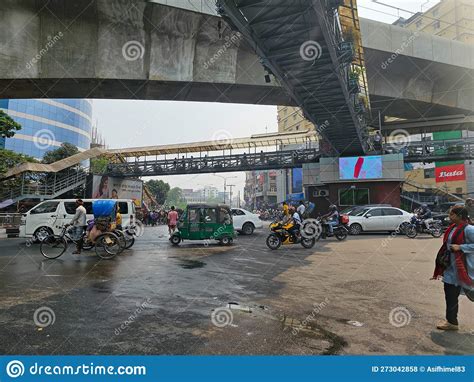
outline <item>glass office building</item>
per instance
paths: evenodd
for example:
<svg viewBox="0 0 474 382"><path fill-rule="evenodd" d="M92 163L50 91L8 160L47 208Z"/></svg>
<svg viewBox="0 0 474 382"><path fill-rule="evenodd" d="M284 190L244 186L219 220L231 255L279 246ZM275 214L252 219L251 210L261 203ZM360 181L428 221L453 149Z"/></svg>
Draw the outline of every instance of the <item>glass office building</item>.
<svg viewBox="0 0 474 382"><path fill-rule="evenodd" d="M0 141L0 147L37 158L41 159L47 151L53 150L66 141L78 147L80 151L90 149L92 126L92 106L91 101L82 99L12 99L10 100L0 100L0 109L4 109L13 119L21 125L22 129L17 132L14 137Z"/></svg>

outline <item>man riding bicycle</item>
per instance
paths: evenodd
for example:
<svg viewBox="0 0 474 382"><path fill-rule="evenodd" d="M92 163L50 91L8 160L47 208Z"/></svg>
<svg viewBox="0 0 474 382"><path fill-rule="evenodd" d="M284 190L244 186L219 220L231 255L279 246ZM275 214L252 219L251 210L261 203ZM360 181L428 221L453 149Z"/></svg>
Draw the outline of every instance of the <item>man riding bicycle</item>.
<svg viewBox="0 0 474 382"><path fill-rule="evenodd" d="M87 225L86 220L86 209L84 208L82 199L76 199L76 211L74 217L68 225L72 225L74 228L74 235L78 240L76 246L76 251L73 252L73 254L80 254L83 246L83 237L84 229Z"/></svg>

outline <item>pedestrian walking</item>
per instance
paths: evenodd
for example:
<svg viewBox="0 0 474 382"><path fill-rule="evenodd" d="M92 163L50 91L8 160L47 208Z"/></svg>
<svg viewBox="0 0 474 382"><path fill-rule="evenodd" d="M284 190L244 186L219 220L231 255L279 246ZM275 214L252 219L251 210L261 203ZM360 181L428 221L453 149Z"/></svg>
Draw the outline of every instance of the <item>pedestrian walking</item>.
<svg viewBox="0 0 474 382"><path fill-rule="evenodd" d="M169 234L171 236L173 234L176 228L178 219L178 214L174 206L171 206L171 210L168 213L168 217L167 215Z"/></svg>
<svg viewBox="0 0 474 382"><path fill-rule="evenodd" d="M443 278L446 307L445 319L437 324L437 328L441 330L458 330L458 320L459 296L464 293L472 302L474 298L474 226L468 224L468 212L466 208L462 206L455 206L450 209L449 217L452 223L445 233L443 244L438 253L436 260L436 264L433 279Z"/></svg>

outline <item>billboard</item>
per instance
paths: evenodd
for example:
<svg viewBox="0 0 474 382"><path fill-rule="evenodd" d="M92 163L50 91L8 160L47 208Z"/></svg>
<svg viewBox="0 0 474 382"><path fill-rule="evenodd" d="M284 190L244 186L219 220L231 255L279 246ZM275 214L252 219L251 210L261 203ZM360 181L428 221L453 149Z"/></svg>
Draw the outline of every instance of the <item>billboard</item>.
<svg viewBox="0 0 474 382"><path fill-rule="evenodd" d="M382 156L366 156L364 157L347 157L339 158L339 174L340 180L356 180L375 179L379 179L383 177L382 166Z"/></svg>
<svg viewBox="0 0 474 382"><path fill-rule="evenodd" d="M465 170L465 164L454 164L456 165L451 165L439 167L435 167L435 175L437 183L453 181L461 181L466 179Z"/></svg>
<svg viewBox="0 0 474 382"><path fill-rule="evenodd" d="M303 192L303 172L302 168L294 168L292 171L292 193L299 193Z"/></svg>
<svg viewBox="0 0 474 382"><path fill-rule="evenodd" d="M132 199L137 205L141 205L143 188L143 182L139 180L134 180L110 177L105 175L102 176L98 175L94 175L92 185L92 198L101 199Z"/></svg>

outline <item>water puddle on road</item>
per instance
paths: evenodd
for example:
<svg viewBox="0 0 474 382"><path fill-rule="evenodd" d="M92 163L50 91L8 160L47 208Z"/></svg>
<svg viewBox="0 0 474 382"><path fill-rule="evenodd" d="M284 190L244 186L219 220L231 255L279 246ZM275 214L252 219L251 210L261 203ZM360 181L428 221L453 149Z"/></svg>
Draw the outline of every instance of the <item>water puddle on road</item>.
<svg viewBox="0 0 474 382"><path fill-rule="evenodd" d="M205 266L206 264L207 263L198 260L182 259L181 258L178 262L178 265L184 269L190 269L201 268Z"/></svg>

